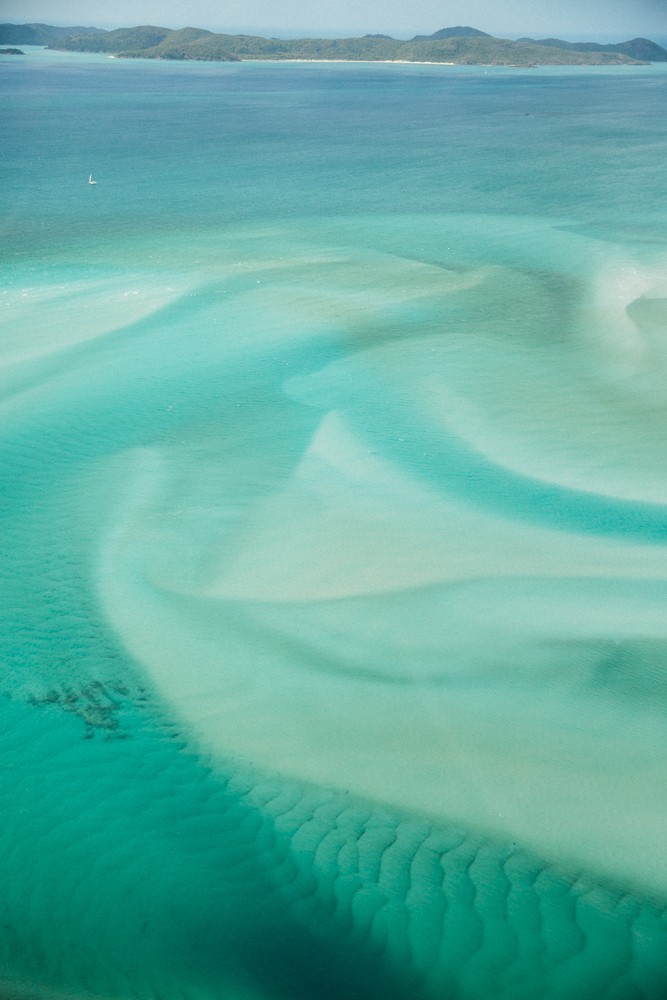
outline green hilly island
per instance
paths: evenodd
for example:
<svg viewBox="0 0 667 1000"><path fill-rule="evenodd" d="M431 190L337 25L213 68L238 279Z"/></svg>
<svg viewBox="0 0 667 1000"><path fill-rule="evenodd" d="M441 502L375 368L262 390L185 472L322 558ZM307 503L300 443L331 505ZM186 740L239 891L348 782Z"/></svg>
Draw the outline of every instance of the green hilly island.
<svg viewBox="0 0 667 1000"><path fill-rule="evenodd" d="M46 44L50 48L72 51L107 53L116 57L179 60L230 61L251 60L317 60L425 62L476 65L534 66L539 65L624 65L667 60L667 51L648 39L638 38L619 44L571 43L555 39L515 41L493 37L478 29L462 26L441 29L428 36L418 35L407 41L380 34L346 38L316 38L284 39L243 34L231 35L190 27L175 29L152 26L140 26L106 31L86 28L57 28L46 25L24 25L0 24L0 43Z"/></svg>

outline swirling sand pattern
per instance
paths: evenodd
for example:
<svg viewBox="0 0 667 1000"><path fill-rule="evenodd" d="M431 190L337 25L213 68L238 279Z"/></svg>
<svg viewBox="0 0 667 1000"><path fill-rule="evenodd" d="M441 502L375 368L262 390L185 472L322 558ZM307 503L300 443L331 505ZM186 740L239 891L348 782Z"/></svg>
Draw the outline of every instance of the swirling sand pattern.
<svg viewBox="0 0 667 1000"><path fill-rule="evenodd" d="M6 545L1 554L4 760L16 759L21 782L7 781L2 966L7 996L183 997L189 1000L335 997L542 1000L662 998L667 990L665 830L665 680L664 333L666 259L653 248L628 256L549 221L461 216L367 218L360 248L358 218L196 233L175 252L169 239L97 250L106 278L54 283L12 291L25 318L7 346L2 407ZM72 302L89 304L91 323L72 325Z"/></svg>
<svg viewBox="0 0 667 1000"><path fill-rule="evenodd" d="M98 584L107 613L130 652L158 677L161 690L197 730L207 748L443 818L456 817L568 862L640 885L645 892L667 889L661 868L665 786L660 764L666 733L661 705L665 627L665 508L656 501L663 448L650 337L629 375L620 363L611 374L590 361L609 322L609 299L600 317L586 288L571 303L571 316L559 313L561 297L548 289L585 273L586 253L596 274L611 264L588 240L550 234L548 222L500 222L489 240L488 223L463 217L404 223L413 243L427 245L434 228L461 249L456 264L426 262L407 255L395 224L365 228L384 251L370 250L347 265L339 245L332 260L320 243L301 256L302 265L274 270L267 290L244 286L214 317L224 328L239 327L238 309L244 309L244 348L229 346L200 313L199 336L208 338L207 373L220 351L225 397L216 417L184 427L176 441L129 451L116 468L126 486L104 546ZM470 414L465 426L493 430L483 436L485 451L451 429L450 412ZM298 261L306 223L277 237L286 260ZM507 308L537 311L535 332L526 322L512 338ZM617 327L631 306L637 312L657 298L657 276L639 305L621 301ZM549 478L537 477L534 463L551 455ZM588 420L578 420L577 408L588 408ZM554 274L554 258L569 262Z"/></svg>

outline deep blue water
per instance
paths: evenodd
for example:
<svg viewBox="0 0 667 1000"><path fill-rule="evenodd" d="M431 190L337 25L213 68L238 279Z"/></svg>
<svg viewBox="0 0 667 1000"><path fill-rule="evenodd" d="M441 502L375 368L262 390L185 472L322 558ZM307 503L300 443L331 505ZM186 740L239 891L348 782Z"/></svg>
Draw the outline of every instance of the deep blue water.
<svg viewBox="0 0 667 1000"><path fill-rule="evenodd" d="M642 70L521 71L419 66L254 64L226 65L191 64L180 66L84 57L77 66L63 53L2 67L16 93L8 92L3 117L12 140L5 162L11 173L4 195L24 227L37 216L47 224L112 226L113 231L187 223L220 225L251 219L286 218L311 214L480 212L545 214L597 224L627 215L644 223L659 218L666 198L659 182L665 76L659 64ZM106 185L94 205L73 178L93 168ZM633 209L627 212L630 183Z"/></svg>

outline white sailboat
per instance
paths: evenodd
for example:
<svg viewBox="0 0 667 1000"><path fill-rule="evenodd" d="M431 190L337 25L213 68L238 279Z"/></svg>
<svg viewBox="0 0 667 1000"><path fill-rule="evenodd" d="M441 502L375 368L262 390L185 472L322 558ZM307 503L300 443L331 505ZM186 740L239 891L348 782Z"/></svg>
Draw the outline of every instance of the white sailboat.
<svg viewBox="0 0 667 1000"><path fill-rule="evenodd" d="M90 173L88 181L88 183L92 185L97 184L97 181L93 179L93 177L92 173Z"/></svg>

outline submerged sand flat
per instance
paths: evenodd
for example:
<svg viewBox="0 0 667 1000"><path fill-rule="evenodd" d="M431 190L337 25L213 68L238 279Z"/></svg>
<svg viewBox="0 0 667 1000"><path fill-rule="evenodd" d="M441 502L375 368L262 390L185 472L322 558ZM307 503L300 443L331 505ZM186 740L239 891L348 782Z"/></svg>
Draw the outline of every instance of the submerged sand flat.
<svg viewBox="0 0 667 1000"><path fill-rule="evenodd" d="M413 243L447 231L452 256L442 265L407 257L393 221L368 223L378 250L361 255L320 241L345 234L307 221L262 240L262 254L277 262L266 290L266 274L213 308L213 286L199 293L197 331L208 376L220 373L220 412L187 424L170 444L138 448L113 458L115 474L124 485L100 544L97 583L110 625L207 750L446 820L456 819L649 892L666 887L660 874L665 817L663 755L667 733L659 703L663 685L646 656L665 642L666 557L658 482L664 463L658 341L628 316L659 300L661 266L620 260L583 238L555 234L549 220L493 228L497 250L484 248L483 220L461 217L410 221ZM600 274L613 268L634 276L635 299L607 297L598 312ZM581 287L568 323L563 323L549 285L576 280ZM614 359L619 329L632 326L633 364ZM605 333L614 341L603 366L595 362Z"/></svg>
<svg viewBox="0 0 667 1000"><path fill-rule="evenodd" d="M0 457L2 464L0 787L3 916L0 929L0 993L21 998L236 1000L423 1000L662 999L666 989L667 515L667 354L667 246L642 210L655 172L640 140L592 179L586 131L615 136L607 77L470 74L442 68L139 65L56 54L50 91L28 74L23 103L50 111L31 140L39 149L45 133L62 152L52 179L13 189L16 218L0 302ZM640 71L615 96L633 110L665 82ZM82 183L71 185L66 148L87 154ZM98 185L87 188L90 152L106 150ZM644 180L631 197L622 182L634 168ZM399 120L416 146L393 137Z"/></svg>
<svg viewBox="0 0 667 1000"><path fill-rule="evenodd" d="M451 822L501 843L516 843L562 867L656 900L667 891L663 865L666 726L662 703L667 569L659 480L664 461L659 338L641 318L661 308L661 261L624 260L582 237L559 233L549 219L497 223L488 248L483 218L368 220L369 245L360 253L345 240L349 225L302 220L298 226L207 235L205 283L200 282L201 255L166 289L159 272L174 267L168 245L146 245L145 256L160 263L84 290L101 325L84 340L63 339L11 359L15 386L4 404L6 427L34 426L46 451L56 413L63 444L49 458L62 468L46 508L65 503L69 533L83 540L101 620L135 666L120 668L124 683L155 691L192 746L225 771L229 761L347 794L446 826ZM71 660L43 662L37 675L15 675L10 690L42 699L69 682ZM34 329L34 311L52 315L69 293L61 286L31 294L25 329ZM638 295L600 298L600 275L615 267ZM409 252L447 233L447 259L438 262ZM566 324L551 288L570 283L578 289ZM90 679L96 668L79 663L77 676ZM631 352L618 347L622 329L632 340Z"/></svg>

